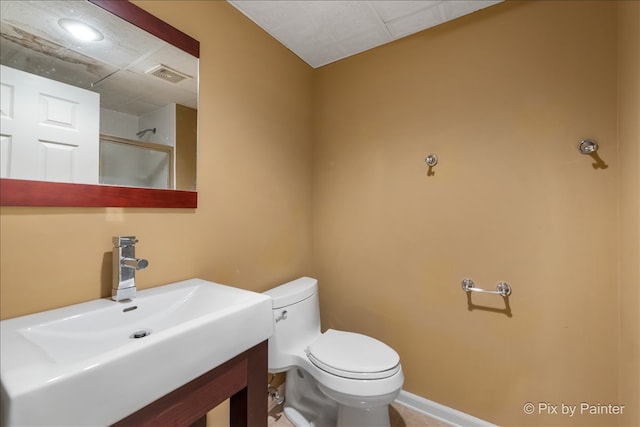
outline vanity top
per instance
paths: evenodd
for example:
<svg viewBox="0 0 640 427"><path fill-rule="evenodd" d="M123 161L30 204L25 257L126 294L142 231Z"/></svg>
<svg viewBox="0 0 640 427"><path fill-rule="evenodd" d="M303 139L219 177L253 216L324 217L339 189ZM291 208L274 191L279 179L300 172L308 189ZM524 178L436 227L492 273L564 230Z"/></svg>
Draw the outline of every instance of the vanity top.
<svg viewBox="0 0 640 427"><path fill-rule="evenodd" d="M7 320L0 322L0 371L3 405L2 425L108 425L130 414L270 337L273 332L271 300L268 296L199 279L191 279L137 292L135 300L124 302L101 299Z"/></svg>

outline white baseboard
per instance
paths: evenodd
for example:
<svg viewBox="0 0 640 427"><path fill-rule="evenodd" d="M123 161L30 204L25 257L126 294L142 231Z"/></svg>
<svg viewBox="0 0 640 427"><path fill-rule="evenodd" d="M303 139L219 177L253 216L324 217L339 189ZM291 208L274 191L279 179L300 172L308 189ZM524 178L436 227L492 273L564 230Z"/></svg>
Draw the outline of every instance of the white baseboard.
<svg viewBox="0 0 640 427"><path fill-rule="evenodd" d="M395 402L415 411L454 427L497 427L496 425L462 412L403 390L402 390Z"/></svg>

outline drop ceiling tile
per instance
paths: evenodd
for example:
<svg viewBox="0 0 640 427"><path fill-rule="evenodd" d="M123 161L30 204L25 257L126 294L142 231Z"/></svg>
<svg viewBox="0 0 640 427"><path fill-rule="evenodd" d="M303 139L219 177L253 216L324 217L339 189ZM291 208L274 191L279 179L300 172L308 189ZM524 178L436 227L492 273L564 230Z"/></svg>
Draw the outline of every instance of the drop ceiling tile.
<svg viewBox="0 0 640 427"><path fill-rule="evenodd" d="M333 40L338 43L343 40L366 37L377 39L386 36L384 29L380 24L377 14L363 2L341 2L341 4L333 6L329 4L331 2L320 2L325 4L326 10L323 10L322 14L314 15L313 21L313 27L318 37Z"/></svg>
<svg viewBox="0 0 640 427"><path fill-rule="evenodd" d="M232 5L310 65L315 68L361 52L441 23L448 19L452 19L499 2L503 0L412 0L369 0L226 0Z"/></svg>
<svg viewBox="0 0 640 427"><path fill-rule="evenodd" d="M425 0L421 1L411 0L399 0L397 1L369 1L370 5L378 12L384 23L389 22L399 18L402 18L420 11L434 6L441 2L441 0Z"/></svg>
<svg viewBox="0 0 640 427"><path fill-rule="evenodd" d="M394 39L397 39L423 30L440 24L446 20L437 4L432 5L434 6L419 10L412 14L406 15L388 22L386 24Z"/></svg>
<svg viewBox="0 0 640 427"><path fill-rule="evenodd" d="M467 0L458 0L454 1L441 1L441 7L445 15L445 20L452 20L462 16L490 6L498 3L501 1L493 1L489 0L485 1Z"/></svg>

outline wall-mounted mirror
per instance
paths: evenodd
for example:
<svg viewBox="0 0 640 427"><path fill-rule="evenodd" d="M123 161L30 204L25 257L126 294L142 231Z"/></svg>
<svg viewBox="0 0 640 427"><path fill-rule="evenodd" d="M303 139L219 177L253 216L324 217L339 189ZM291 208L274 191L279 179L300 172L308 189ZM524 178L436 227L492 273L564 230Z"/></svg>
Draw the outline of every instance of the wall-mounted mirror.
<svg viewBox="0 0 640 427"><path fill-rule="evenodd" d="M197 90L199 42L128 2L104 0L76 1L4 1L0 3L1 32L0 45L1 78L0 197L3 205L42 206L97 206L196 207Z"/></svg>

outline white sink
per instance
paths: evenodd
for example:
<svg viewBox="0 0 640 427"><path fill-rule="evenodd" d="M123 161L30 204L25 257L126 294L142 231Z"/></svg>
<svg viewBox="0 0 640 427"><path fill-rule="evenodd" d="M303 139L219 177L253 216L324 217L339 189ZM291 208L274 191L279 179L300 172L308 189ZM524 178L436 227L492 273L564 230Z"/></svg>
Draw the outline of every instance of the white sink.
<svg viewBox="0 0 640 427"><path fill-rule="evenodd" d="M110 425L270 337L273 331L271 301L268 296L198 279L191 279L138 292L135 300L126 303L103 299L7 320L0 322L0 377L2 385L2 425L81 426Z"/></svg>

